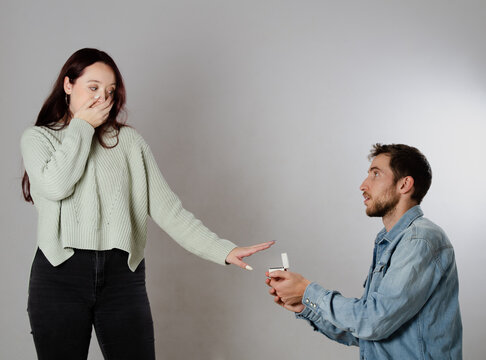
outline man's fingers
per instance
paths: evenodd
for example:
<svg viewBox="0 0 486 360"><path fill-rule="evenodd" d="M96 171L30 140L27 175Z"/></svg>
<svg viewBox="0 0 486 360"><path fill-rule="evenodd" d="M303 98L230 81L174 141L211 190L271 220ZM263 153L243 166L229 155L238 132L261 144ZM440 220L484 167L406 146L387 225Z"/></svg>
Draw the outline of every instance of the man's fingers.
<svg viewBox="0 0 486 360"><path fill-rule="evenodd" d="M265 281L268 286L270 287L274 287L272 283L272 279L267 278Z"/></svg>
<svg viewBox="0 0 486 360"><path fill-rule="evenodd" d="M286 305L284 304L278 296L275 296L274 298L274 302L279 305L285 308Z"/></svg>
<svg viewBox="0 0 486 360"><path fill-rule="evenodd" d="M292 299L292 298L285 297L281 297L281 301L285 304L289 303ZM290 303L289 305L291 305Z"/></svg>
<svg viewBox="0 0 486 360"><path fill-rule="evenodd" d="M276 270L268 273L268 277L273 278L279 278L288 279L290 276L289 272L287 271Z"/></svg>

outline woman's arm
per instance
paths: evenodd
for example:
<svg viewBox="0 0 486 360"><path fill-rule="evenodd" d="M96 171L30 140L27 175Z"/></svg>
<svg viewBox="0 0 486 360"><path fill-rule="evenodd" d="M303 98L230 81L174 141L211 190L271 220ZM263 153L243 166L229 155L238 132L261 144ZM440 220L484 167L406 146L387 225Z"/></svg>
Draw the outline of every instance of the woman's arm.
<svg viewBox="0 0 486 360"><path fill-rule="evenodd" d="M112 101L100 101L98 96L89 99L77 110L69 124L61 144L53 145L58 140L49 135L44 129L35 126L25 130L21 138L21 151L29 180L39 194L49 200L58 201L70 196L74 190L75 185L84 173L86 162L90 152L94 129L105 122L113 105Z"/></svg>
<svg viewBox="0 0 486 360"><path fill-rule="evenodd" d="M44 130L37 127L32 127L23 132L21 139L21 151L25 167L31 184L41 196L49 200L58 201L63 199L72 194L75 185L79 180L84 172L86 163L90 150L94 129L90 124L83 120L74 117L69 124L64 138L61 144L55 147L52 142L56 140L46 134Z"/></svg>
<svg viewBox="0 0 486 360"><path fill-rule="evenodd" d="M148 211L153 220L177 242L187 250L203 258L220 264L231 263L249 270L252 268L240 260L244 257L249 256L259 251L266 249L271 246L273 242L265 243L243 248L238 247L233 243L227 240L219 238L215 233L211 231L199 220L191 213L183 208L181 201L177 196L170 188L162 175L149 146L143 141L143 154L147 178L148 196Z"/></svg>

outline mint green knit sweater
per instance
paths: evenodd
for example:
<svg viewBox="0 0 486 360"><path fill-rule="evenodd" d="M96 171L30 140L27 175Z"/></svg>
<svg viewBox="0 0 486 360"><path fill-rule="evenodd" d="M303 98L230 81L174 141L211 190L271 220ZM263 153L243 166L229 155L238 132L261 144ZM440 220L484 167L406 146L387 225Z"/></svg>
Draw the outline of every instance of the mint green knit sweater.
<svg viewBox="0 0 486 360"><path fill-rule="evenodd" d="M38 245L52 265L57 266L73 255L75 249L106 250L117 248L129 252L128 265L133 272L143 259L147 232L147 216L151 217L171 237L187 250L203 258L223 265L227 256L236 245L227 240L221 239L207 228L189 212L184 209L179 199L171 190L161 174L151 150L140 134L130 127L121 127L118 146L110 149L103 148L94 135L94 128L84 120L75 118L63 130L52 130L45 127L34 126L25 130L21 138L21 150L26 170L29 176L31 194L38 212ZM116 143L116 138L105 134L105 143L110 146Z"/></svg>

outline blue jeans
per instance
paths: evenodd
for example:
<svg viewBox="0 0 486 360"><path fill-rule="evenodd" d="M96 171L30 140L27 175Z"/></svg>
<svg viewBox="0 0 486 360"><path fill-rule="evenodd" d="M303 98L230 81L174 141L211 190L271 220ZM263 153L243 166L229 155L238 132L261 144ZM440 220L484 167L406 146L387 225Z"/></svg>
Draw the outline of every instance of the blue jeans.
<svg viewBox="0 0 486 360"><path fill-rule="evenodd" d="M141 360L155 359L153 323L145 285L145 264L143 260L135 272L131 272L127 264L128 253L117 249L105 251L76 250L73 256L57 267L52 267L40 249L36 253L32 266L29 288L28 312L38 360L86 360L93 326L104 358L110 360L136 359Z"/></svg>

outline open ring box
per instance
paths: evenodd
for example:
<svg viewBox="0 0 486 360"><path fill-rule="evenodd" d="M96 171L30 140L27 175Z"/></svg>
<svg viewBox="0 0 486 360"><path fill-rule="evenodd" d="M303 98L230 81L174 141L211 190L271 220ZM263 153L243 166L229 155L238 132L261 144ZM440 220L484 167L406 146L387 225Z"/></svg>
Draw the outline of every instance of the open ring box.
<svg viewBox="0 0 486 360"><path fill-rule="evenodd" d="M270 273L274 271L280 270L281 271L287 271L289 267L289 262L287 253L282 253L281 256L282 262L282 266L277 267L273 267L269 268L268 272Z"/></svg>

